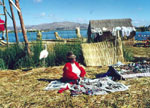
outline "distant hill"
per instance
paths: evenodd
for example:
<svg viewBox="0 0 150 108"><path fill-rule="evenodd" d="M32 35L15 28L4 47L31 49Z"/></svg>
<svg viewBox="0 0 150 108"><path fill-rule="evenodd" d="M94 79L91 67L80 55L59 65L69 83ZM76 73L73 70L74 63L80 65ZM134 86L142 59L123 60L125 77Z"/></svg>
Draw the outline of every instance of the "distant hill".
<svg viewBox="0 0 150 108"><path fill-rule="evenodd" d="M87 29L88 28L88 24L82 24L73 22L69 22L65 21L67 22L58 22L48 23L36 25L26 26L26 29L31 30L29 29L43 30L72 30L76 28L76 27L80 27L80 29ZM13 30L13 27L8 27L8 30ZM17 28L20 30L20 27Z"/></svg>

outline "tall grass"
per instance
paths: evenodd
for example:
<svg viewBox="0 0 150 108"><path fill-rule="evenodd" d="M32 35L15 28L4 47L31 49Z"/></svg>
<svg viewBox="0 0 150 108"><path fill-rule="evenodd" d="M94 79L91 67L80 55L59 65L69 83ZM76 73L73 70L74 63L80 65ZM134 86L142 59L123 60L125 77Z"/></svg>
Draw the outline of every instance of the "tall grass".
<svg viewBox="0 0 150 108"><path fill-rule="evenodd" d="M123 49L123 53L125 60L130 62L134 60L134 55L131 50L124 48Z"/></svg>
<svg viewBox="0 0 150 108"><path fill-rule="evenodd" d="M16 65L20 64L17 62L24 57L26 55L23 48L20 48L22 47L18 45L14 45L10 47L8 47L4 50L0 50L1 53L0 58L4 60L5 64L8 69L15 69L19 66Z"/></svg>
<svg viewBox="0 0 150 108"><path fill-rule="evenodd" d="M80 43L75 43L77 44L56 44L54 48L55 57L55 61L56 65L63 65L66 61L67 63L66 55L68 51L72 51L76 56L77 61L80 63L84 64L83 61L83 55L81 49Z"/></svg>
<svg viewBox="0 0 150 108"><path fill-rule="evenodd" d="M36 41L38 42L34 42L31 46L30 44L31 53L32 51L32 56L28 56L27 52L25 50L25 46L23 45L14 45L10 46L3 50L0 50L0 55L1 63L2 67L4 67L7 69L14 69L23 68L34 67L38 67L43 66L43 60L39 60L40 53L44 48L41 41ZM46 57L46 62L44 66L56 66L65 64L66 61L67 63L66 55L68 51L73 51L74 53L77 57L77 61L83 64L83 58L81 49L80 44L81 43L75 43L73 44L56 44L54 47L53 51L49 51L49 54L47 58ZM3 63L2 65L2 61L3 59ZM3 69L5 68L1 68Z"/></svg>
<svg viewBox="0 0 150 108"><path fill-rule="evenodd" d="M39 64L43 63L39 60L40 52L43 50L42 41L36 41L36 42L32 44L31 49L32 53L33 53L32 57L34 65L33 63L32 67L37 67L41 65Z"/></svg>
<svg viewBox="0 0 150 108"><path fill-rule="evenodd" d="M4 70L6 67L5 68L5 63L3 59L1 57L0 59L0 70Z"/></svg>

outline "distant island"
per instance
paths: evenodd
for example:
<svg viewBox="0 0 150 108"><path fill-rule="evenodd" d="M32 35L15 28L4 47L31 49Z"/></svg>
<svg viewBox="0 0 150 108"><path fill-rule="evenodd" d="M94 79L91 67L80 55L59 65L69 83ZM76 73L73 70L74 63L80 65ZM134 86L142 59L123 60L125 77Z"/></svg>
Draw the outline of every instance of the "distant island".
<svg viewBox="0 0 150 108"><path fill-rule="evenodd" d="M88 24L83 24L74 22L70 22L66 21L64 22L58 22L48 23L36 25L26 26L26 28L29 32L30 31L34 30L32 31L36 30L35 31L37 30L42 30L44 31L47 30L45 31L50 30L74 30L77 28L75 27L80 27L80 29L87 29L88 28ZM13 31L13 27L8 27L9 32L10 31ZM17 26L18 30L22 30L20 29L22 28L18 27Z"/></svg>

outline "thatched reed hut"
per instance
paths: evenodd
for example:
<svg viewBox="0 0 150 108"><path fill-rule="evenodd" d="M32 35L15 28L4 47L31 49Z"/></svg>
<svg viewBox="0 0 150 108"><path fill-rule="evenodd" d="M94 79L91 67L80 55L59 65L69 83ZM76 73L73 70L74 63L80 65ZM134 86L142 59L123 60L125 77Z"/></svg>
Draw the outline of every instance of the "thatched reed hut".
<svg viewBox="0 0 150 108"><path fill-rule="evenodd" d="M119 27L128 27L133 28L133 26L131 22L133 20L129 19L111 19L107 20L90 20L88 28L88 40L89 42L94 41L98 42L103 41L108 41L116 39L114 38L116 37L112 35L114 34L112 33L114 29L114 28ZM126 39L131 39L133 42L134 38L133 38L135 35L135 31L134 31L129 34L131 35L127 37L126 35Z"/></svg>
<svg viewBox="0 0 150 108"><path fill-rule="evenodd" d="M102 66L106 65L106 66L114 64L118 62L119 61L124 62L123 49L122 45L122 41L121 36L123 39L126 35L127 39L128 40L132 40L132 42L134 42L135 30L131 22L133 20L129 19L112 19L110 20L91 20L89 24L88 31L88 41L90 42L92 41L97 42L99 43L92 43L82 44L82 51L84 56L85 64L88 66Z"/></svg>

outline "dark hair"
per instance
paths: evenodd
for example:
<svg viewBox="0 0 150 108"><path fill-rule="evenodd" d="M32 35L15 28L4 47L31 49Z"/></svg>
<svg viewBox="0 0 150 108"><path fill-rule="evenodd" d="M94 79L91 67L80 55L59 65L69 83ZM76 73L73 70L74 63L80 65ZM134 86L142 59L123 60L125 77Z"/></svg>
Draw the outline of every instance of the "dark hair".
<svg viewBox="0 0 150 108"><path fill-rule="evenodd" d="M71 56L72 54L73 56L73 52L71 51L70 51L67 53L67 57Z"/></svg>
<svg viewBox="0 0 150 108"><path fill-rule="evenodd" d="M69 56L73 55L73 52L71 51L69 51L66 56L67 56L67 61L70 62L74 59L73 58L69 58Z"/></svg>

